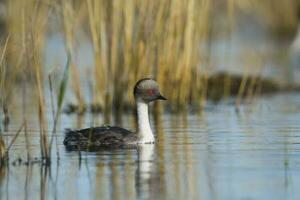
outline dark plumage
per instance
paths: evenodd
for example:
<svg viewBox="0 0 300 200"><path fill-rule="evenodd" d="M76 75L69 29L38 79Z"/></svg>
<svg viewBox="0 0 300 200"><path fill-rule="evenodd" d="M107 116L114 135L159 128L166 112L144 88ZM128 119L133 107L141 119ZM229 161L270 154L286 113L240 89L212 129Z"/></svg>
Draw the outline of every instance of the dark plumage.
<svg viewBox="0 0 300 200"><path fill-rule="evenodd" d="M72 130L68 129L65 134L64 145L69 146L80 146L81 148L85 148L99 146L107 146L114 147L123 146L124 144L131 145L135 145L136 143L137 138L137 134L123 128L112 126L103 126L101 127L94 127L78 130Z"/></svg>
<svg viewBox="0 0 300 200"><path fill-rule="evenodd" d="M167 100L160 93L158 86L155 80L147 78L141 80L137 82L134 88L134 95L137 107L138 129L136 133L119 127L109 126L95 127L78 130L67 130L65 134L64 144L69 150L73 150L77 149L82 150L90 150L94 148L98 149L105 148L110 148L131 147L135 146L140 143L154 143L155 139L153 134L151 130L148 113L148 104L153 101L158 100Z"/></svg>

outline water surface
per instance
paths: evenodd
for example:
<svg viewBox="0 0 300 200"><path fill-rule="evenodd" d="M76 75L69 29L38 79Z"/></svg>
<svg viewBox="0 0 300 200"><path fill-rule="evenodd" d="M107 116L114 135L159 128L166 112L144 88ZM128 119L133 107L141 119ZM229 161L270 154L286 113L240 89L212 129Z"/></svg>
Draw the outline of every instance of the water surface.
<svg viewBox="0 0 300 200"><path fill-rule="evenodd" d="M104 122L101 115L91 115L87 114L81 117L74 115L62 115L58 130L58 147L60 160L57 161L54 145L51 167L46 168L37 163L31 166L20 165L15 161L19 158L26 160L26 143L22 132L10 151L10 163L8 167L0 170L0 199L125 199L296 199L300 194L299 188L300 182L300 94L284 94L258 99L250 105L242 105L238 113L231 103L223 103L216 105L208 103L204 112L185 115L164 114L158 117L152 117L152 126L155 131L158 143L154 145L143 145L137 149L109 150L94 152L72 152L66 150L62 144L63 138L63 129L73 127L87 127L93 125L100 125ZM33 110L31 114L27 114L31 158L39 157L40 153L38 124L37 115L33 108L27 105L27 109ZM22 122L22 114L17 112L17 103L8 131L4 132L4 139L9 143ZM122 126L130 129L134 127L132 115L123 115ZM48 115L48 129L51 136L52 122L50 109Z"/></svg>

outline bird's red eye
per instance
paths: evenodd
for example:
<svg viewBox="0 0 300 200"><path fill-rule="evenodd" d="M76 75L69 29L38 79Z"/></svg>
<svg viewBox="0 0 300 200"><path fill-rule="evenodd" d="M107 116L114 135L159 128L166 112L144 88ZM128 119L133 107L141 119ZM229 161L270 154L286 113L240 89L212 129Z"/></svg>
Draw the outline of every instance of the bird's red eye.
<svg viewBox="0 0 300 200"><path fill-rule="evenodd" d="M147 94L150 96L154 94L154 89L147 89Z"/></svg>

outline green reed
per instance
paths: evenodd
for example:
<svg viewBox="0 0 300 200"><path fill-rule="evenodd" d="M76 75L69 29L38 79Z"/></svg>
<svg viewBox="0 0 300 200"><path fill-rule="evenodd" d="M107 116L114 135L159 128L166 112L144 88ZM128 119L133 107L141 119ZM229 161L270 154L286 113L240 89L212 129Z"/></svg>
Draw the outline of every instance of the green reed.
<svg viewBox="0 0 300 200"><path fill-rule="evenodd" d="M57 109L55 114L53 100L52 101L53 94L52 83L51 79L51 75L49 75L49 82L51 95L51 99L52 109L54 120L52 135L49 148L49 152L51 153L51 149L53 142L54 137L56 141L56 148L57 158L59 158L58 144L56 132L56 128L58 120L62 110L63 102L66 92L67 85L69 77L69 71L71 60L71 56L72 55L68 54L67 62L64 70L63 77L60 83L59 90L57 98Z"/></svg>

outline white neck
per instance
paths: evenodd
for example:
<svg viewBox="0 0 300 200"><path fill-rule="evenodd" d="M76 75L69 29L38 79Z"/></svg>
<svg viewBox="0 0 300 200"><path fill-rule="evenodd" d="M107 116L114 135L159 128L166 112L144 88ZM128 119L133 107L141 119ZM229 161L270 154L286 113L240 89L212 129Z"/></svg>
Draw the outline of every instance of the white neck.
<svg viewBox="0 0 300 200"><path fill-rule="evenodd" d="M155 139L151 129L150 124L148 110L148 104L140 100L137 100L136 105L137 103L137 109L138 127L138 133L137 131L138 137L138 143L154 143Z"/></svg>
<svg viewBox="0 0 300 200"><path fill-rule="evenodd" d="M298 52L300 49L300 22L298 25L298 29L297 34L292 44L292 49L296 50Z"/></svg>

